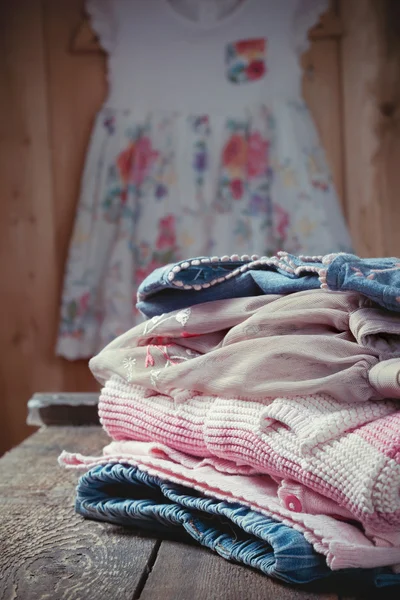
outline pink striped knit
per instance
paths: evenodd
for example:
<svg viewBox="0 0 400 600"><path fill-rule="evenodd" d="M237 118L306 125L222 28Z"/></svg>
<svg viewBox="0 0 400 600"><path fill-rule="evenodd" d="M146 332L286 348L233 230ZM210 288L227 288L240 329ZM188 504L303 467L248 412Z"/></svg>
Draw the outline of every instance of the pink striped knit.
<svg viewBox="0 0 400 600"><path fill-rule="evenodd" d="M183 452L200 457L217 457L253 467L256 471L293 479L335 502L371 530L378 532L400 530L400 452L400 413L395 401L343 404L326 395L315 395L252 401L208 396L181 391L172 396L162 395L124 382L117 376L107 381L100 398L99 411L102 424L109 435L116 440L156 441Z"/></svg>

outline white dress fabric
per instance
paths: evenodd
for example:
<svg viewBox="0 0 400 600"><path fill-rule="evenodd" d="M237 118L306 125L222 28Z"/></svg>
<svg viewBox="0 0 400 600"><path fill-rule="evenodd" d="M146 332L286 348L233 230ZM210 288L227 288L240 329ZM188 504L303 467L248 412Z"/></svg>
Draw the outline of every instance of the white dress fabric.
<svg viewBox="0 0 400 600"><path fill-rule="evenodd" d="M352 249L350 240L316 130L301 96L300 54L307 48L307 32L326 8L330 0L202 0L199 15L194 1L164 0L89 0L86 5L94 27L108 56L109 94L104 106L98 114L90 143L65 277L57 353L71 359L91 356L141 319L135 308L137 286L152 270L167 263L201 255L252 254L271 255L282 249L297 254L321 254Z"/></svg>

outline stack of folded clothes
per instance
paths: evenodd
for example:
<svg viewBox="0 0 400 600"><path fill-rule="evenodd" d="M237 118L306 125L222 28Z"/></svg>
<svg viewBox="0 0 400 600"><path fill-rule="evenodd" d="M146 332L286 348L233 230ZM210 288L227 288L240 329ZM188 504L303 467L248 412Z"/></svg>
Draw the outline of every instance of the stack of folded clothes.
<svg viewBox="0 0 400 600"><path fill-rule="evenodd" d="M88 470L78 483L76 510L86 517L162 532L181 530L228 559L249 565L290 583L306 583L340 571L382 586L400 583L400 259L363 259L347 254L299 258L283 252L274 257L200 257L155 270L139 288L138 308L149 319L110 343L101 353L90 361L90 368L103 387L99 402L100 422L113 440L98 458L64 452L60 458L61 465Z"/></svg>

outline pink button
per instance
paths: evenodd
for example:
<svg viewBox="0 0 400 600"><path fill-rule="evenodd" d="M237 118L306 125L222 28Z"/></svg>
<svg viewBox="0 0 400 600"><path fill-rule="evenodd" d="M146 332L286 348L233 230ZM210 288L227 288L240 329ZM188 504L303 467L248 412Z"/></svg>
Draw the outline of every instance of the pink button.
<svg viewBox="0 0 400 600"><path fill-rule="evenodd" d="M286 508L294 512L302 512L302 505L300 501L296 496L292 495L288 495L287 497L286 495L285 502Z"/></svg>

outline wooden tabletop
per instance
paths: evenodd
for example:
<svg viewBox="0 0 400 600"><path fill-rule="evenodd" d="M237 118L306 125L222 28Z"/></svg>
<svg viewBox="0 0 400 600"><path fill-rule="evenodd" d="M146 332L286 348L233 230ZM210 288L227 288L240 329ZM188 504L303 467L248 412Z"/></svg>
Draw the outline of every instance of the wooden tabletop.
<svg viewBox="0 0 400 600"><path fill-rule="evenodd" d="M57 458L63 449L74 450L90 454L98 454L108 438L98 425L86 426L46 426L0 459L0 600L136 600L195 600L199 599L224 600L290 600L344 599L348 600L400 598L400 588L380 591L346 589L339 581L329 585L321 584L300 588L284 585L248 568L230 563L208 550L176 539L162 539L113 525L86 520L74 513L73 506L77 473L57 467Z"/></svg>

